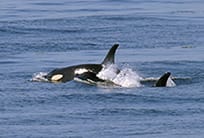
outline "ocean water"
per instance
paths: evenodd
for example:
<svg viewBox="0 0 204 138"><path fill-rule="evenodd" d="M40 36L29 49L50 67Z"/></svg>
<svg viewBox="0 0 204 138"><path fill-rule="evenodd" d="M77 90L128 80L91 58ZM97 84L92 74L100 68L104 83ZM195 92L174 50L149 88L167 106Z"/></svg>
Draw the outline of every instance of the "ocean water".
<svg viewBox="0 0 204 138"><path fill-rule="evenodd" d="M204 13L204 0L170 0L166 1L160 0L71 0L20 0L16 1L8 0L2 0L0 6L0 129L0 137L4 138L35 138L39 137L46 138L99 138L111 138L120 137L124 138L147 137L159 137L163 138L180 137L204 137ZM154 79L169 71L175 79L176 87L157 88L147 84L137 87L106 88L87 85L73 81L65 83L47 83L31 81L36 75L56 68L85 63L101 63L108 50L115 42L120 44L116 54L116 63L119 68L131 70L134 74L147 79Z"/></svg>

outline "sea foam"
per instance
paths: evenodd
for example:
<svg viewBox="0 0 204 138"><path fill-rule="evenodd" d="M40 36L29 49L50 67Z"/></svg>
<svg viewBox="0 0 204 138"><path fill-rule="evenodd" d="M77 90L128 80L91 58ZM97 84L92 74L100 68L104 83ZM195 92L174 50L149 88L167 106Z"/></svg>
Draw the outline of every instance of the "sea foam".
<svg viewBox="0 0 204 138"><path fill-rule="evenodd" d="M42 82L48 82L48 79L44 77L49 73L43 72L37 72L39 73L34 73L32 77L31 81Z"/></svg>
<svg viewBox="0 0 204 138"><path fill-rule="evenodd" d="M103 68L102 71L101 71L97 74L97 78L98 77L102 79L111 81L116 84L122 87L130 88L133 87L140 87L142 86L140 82L141 77L134 71L133 70L129 68L125 68L121 69L119 73L118 74L118 70L117 65L113 64L112 64L108 66Z"/></svg>
<svg viewBox="0 0 204 138"><path fill-rule="evenodd" d="M167 81L167 82L166 86L169 87L175 87L176 85L174 81L172 80L171 76L170 76Z"/></svg>

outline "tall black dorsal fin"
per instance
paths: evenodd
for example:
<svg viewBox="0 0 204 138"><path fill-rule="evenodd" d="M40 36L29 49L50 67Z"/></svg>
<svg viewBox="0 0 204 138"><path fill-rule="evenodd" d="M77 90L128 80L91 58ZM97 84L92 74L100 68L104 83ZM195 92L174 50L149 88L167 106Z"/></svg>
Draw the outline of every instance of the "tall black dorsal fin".
<svg viewBox="0 0 204 138"><path fill-rule="evenodd" d="M167 72L161 76L157 82L156 81L155 87L166 87L168 79L171 74L170 72Z"/></svg>
<svg viewBox="0 0 204 138"><path fill-rule="evenodd" d="M117 47L118 49L119 44L114 44L107 54L105 58L102 63L103 64L105 65L110 64L114 64L115 60L115 54Z"/></svg>

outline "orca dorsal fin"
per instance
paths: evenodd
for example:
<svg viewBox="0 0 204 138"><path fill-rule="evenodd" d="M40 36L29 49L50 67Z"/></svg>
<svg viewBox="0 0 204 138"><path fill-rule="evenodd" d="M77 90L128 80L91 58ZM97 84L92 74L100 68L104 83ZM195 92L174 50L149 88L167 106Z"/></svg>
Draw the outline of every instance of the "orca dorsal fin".
<svg viewBox="0 0 204 138"><path fill-rule="evenodd" d="M118 49L119 44L114 44L107 54L105 58L102 63L104 65L110 64L114 64L115 62L115 54L117 47Z"/></svg>
<svg viewBox="0 0 204 138"><path fill-rule="evenodd" d="M168 79L171 74L170 72L165 72L167 73L163 74L155 84L155 87L166 87Z"/></svg>

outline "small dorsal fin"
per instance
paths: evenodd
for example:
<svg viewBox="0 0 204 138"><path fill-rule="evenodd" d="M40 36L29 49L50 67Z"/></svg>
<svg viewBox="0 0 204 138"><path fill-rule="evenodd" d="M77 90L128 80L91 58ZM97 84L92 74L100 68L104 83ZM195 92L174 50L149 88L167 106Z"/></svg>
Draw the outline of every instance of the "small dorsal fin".
<svg viewBox="0 0 204 138"><path fill-rule="evenodd" d="M170 72L165 72L167 73L163 74L155 84L155 87L166 87L168 79L171 74Z"/></svg>
<svg viewBox="0 0 204 138"><path fill-rule="evenodd" d="M105 58L102 63L104 65L110 64L114 64L115 60L115 54L117 47L118 49L119 44L114 44L107 54Z"/></svg>

